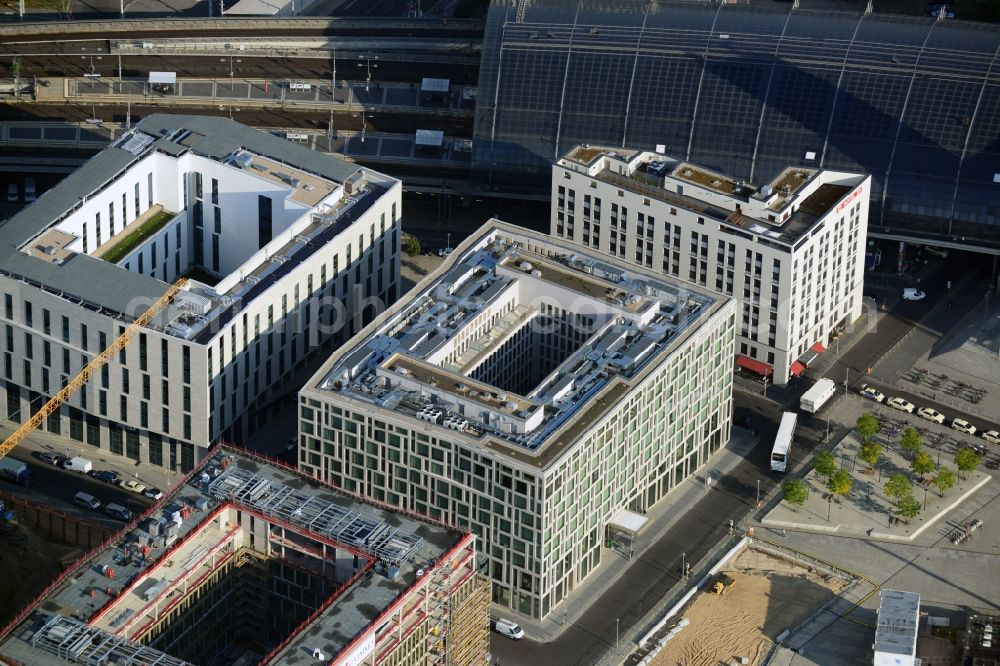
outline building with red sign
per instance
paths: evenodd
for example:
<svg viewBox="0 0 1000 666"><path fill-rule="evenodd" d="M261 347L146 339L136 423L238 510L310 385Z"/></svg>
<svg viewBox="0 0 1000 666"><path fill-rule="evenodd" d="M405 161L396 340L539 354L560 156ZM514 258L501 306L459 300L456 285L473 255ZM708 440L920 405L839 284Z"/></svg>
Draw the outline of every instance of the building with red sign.
<svg viewBox="0 0 1000 666"><path fill-rule="evenodd" d="M781 385L800 372L842 332L863 316L862 286L871 176L807 167L787 167L768 183L757 186L657 152L578 145L553 166L550 232L555 236L729 296L738 301L736 364Z"/></svg>

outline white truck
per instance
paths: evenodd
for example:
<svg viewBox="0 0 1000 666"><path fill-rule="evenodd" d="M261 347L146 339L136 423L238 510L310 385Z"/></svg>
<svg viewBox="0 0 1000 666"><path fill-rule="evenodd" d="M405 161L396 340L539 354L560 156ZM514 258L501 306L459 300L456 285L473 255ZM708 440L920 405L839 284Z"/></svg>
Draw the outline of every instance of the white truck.
<svg viewBox="0 0 1000 666"><path fill-rule="evenodd" d="M802 395L800 402L800 406L803 411L810 413L815 413L831 398L835 395L836 390L835 383L831 380L827 378L821 378L813 386Z"/></svg>
<svg viewBox="0 0 1000 666"><path fill-rule="evenodd" d="M80 456L69 458L64 464L64 468L68 470L74 471L85 474L90 472L93 468L92 461Z"/></svg>
<svg viewBox="0 0 1000 666"><path fill-rule="evenodd" d="M31 469L23 462L8 457L0 458L0 477L26 487L30 485L32 474Z"/></svg>

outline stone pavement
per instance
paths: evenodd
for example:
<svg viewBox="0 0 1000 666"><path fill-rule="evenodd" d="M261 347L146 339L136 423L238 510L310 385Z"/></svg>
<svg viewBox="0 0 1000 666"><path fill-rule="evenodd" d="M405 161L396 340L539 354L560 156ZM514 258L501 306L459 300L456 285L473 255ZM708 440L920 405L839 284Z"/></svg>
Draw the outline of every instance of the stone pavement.
<svg viewBox="0 0 1000 666"><path fill-rule="evenodd" d="M853 484L851 492L840 502L831 502L823 480L811 469L804 478L810 490L807 501L801 508L795 509L783 501L774 506L761 521L762 526L778 529L791 529L809 531L860 534L872 538L899 541L912 541L938 521L942 520L980 488L990 481L990 475L983 472L973 472L968 479L959 479L956 486L942 496L928 484L922 486L914 482L914 497L923 501L923 511L908 523L892 520L893 501L884 495L883 487L890 475L899 472L909 475L909 462L891 441L886 441L876 471L857 458L859 441L853 434L844 438L833 450L839 465L851 473Z"/></svg>
<svg viewBox="0 0 1000 666"><path fill-rule="evenodd" d="M18 445L17 450L27 452L35 452L48 451L71 456L82 456L91 460L95 469L106 469L118 471L123 479L137 479L147 486L151 485L166 491L184 476L180 473L147 463L138 463L128 458L114 455L109 452L64 436L59 436L40 430L36 430ZM6 421L0 424L0 438L5 439L16 429L16 425Z"/></svg>
<svg viewBox="0 0 1000 666"><path fill-rule="evenodd" d="M894 387L940 403L947 417L947 406L993 422L1000 411L1000 356L995 352L1000 346L1000 320L995 316L1000 310L1000 299L993 297L993 315L989 315L989 298L977 285L965 285L952 290L953 297L943 300L928 312L914 329L887 353L874 369L873 379L888 388ZM985 389L978 403L971 401L976 389ZM928 371L919 376L914 369ZM949 307L948 302L954 302L955 308Z"/></svg>
<svg viewBox="0 0 1000 666"><path fill-rule="evenodd" d="M672 491L646 514L650 524L635 539L632 561L636 561L647 549L655 543L683 516L690 506L699 501L706 494L706 474L715 481L737 465L758 442L751 433L743 428L733 427L731 441L716 453L703 468ZM517 620L528 636L535 640L547 642L556 639L566 627L570 626L606 591L624 574L629 565L628 555L609 551L586 581L574 591L571 601L541 622L518 615ZM620 636L620 643L624 646L635 640L646 628L641 621ZM507 616L510 609L495 607L490 610L496 615Z"/></svg>

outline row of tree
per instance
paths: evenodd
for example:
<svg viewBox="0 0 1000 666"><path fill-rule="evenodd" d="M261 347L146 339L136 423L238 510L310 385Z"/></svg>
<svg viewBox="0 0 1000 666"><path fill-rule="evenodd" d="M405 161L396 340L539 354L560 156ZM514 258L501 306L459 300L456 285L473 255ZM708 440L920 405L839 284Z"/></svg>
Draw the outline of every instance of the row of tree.
<svg viewBox="0 0 1000 666"><path fill-rule="evenodd" d="M908 427L903 433L900 440L901 448L910 461L910 468L914 476L924 480L929 474L935 474L931 481L942 497L956 482L955 471L947 467L938 467L929 453L923 450L920 432ZM853 480L849 472L837 465L837 460L830 451L822 451L815 456L813 469L829 490L831 499L838 502L852 490ZM913 478L903 473L893 473L888 479L883 489L885 495L894 501L896 515L907 520L916 517L921 512L921 504L913 495ZM880 424L872 414L866 413L858 418L855 429L860 441L858 456L874 470L883 452L883 447L875 439L880 430ZM794 507L802 506L808 497L808 485L800 479L790 479L783 484L784 499ZM955 453L954 464L963 478L981 464L981 458L970 448L962 447Z"/></svg>

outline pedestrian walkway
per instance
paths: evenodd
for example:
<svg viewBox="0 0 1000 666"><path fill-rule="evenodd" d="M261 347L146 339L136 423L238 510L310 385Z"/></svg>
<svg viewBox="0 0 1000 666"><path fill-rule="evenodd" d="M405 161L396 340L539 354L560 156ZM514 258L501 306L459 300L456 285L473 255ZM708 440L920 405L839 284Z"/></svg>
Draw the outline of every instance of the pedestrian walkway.
<svg viewBox="0 0 1000 666"><path fill-rule="evenodd" d="M743 460L758 441L750 432L734 426L731 441L713 456L705 466L672 491L647 513L648 527L634 540L632 557L616 552L606 552L601 563L580 587L573 591L570 601L550 614L549 619L540 622L519 616L517 620L530 638L544 642L555 640L567 627L572 626L595 601L611 590L628 570L630 563L634 563L651 547L655 544L696 504L711 490L716 482ZM621 645L636 640L643 624L638 622L620 635ZM509 609L494 608L495 613L506 615L510 613ZM681 556L678 552L678 566Z"/></svg>
<svg viewBox="0 0 1000 666"><path fill-rule="evenodd" d="M104 469L117 471L123 479L135 479L148 486L153 486L166 492L184 476L180 473L147 463L140 463L125 457L114 455L107 451L64 436L59 436L40 430L36 430L18 445L16 450L29 456L34 452L48 451L68 456L82 456L92 461L95 470ZM4 421L0 426L0 438L6 439L18 426Z"/></svg>

